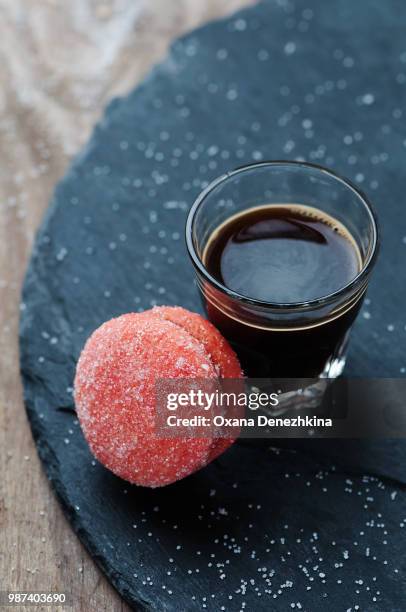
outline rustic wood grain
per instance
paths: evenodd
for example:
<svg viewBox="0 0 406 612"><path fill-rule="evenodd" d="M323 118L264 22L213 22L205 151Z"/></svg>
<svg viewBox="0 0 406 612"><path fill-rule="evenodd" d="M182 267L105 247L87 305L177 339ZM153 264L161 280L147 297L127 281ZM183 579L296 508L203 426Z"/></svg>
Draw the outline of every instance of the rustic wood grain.
<svg viewBox="0 0 406 612"><path fill-rule="evenodd" d="M57 180L64 172L71 156L87 138L105 103L111 96L126 92L164 54L170 41L175 37L201 23L253 3L253 0L114 0L102 3L89 0L74 0L67 2L56 0L5 0L0 7L0 416L1 477L0 486L0 589L63 591L72 595L74 611L119 611L128 609L95 565L70 529L42 471L34 446L23 406L19 373L17 340L20 287L35 231Z"/></svg>

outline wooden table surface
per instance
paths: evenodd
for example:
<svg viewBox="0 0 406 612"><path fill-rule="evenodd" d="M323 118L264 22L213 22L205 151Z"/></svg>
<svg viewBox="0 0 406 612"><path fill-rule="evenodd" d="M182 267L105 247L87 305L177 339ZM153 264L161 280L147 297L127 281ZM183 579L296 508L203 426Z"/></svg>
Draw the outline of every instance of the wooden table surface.
<svg viewBox="0 0 406 612"><path fill-rule="evenodd" d="M63 591L71 595L75 611L116 611L128 609L95 565L72 531L64 517L42 471L31 436L23 405L18 360L18 320L21 283L35 232L57 180L64 172L71 157L84 143L107 101L114 95L125 93L164 55L170 41L178 35L212 18L221 16L254 2L249 0L73 0L66 2L59 0L5 0L0 5L0 348L0 437L1 459L0 500L0 590L28 590Z"/></svg>

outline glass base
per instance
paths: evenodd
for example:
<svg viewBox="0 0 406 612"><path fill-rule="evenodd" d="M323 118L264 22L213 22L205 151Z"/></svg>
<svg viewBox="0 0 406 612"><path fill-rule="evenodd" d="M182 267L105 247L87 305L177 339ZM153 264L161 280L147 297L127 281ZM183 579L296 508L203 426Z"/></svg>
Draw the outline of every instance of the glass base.
<svg viewBox="0 0 406 612"><path fill-rule="evenodd" d="M280 394L278 406L273 413L279 415L294 410L311 410L316 411L321 406L326 392L331 382L342 374L346 363L346 356L349 339L349 332L348 332L334 355L329 359L319 377L303 388L287 392Z"/></svg>
<svg viewBox="0 0 406 612"><path fill-rule="evenodd" d="M348 348L349 338L349 333L348 331L343 340L333 356L329 359L322 373L320 374L320 378L325 378L334 379L341 375L344 369L346 362L346 356Z"/></svg>

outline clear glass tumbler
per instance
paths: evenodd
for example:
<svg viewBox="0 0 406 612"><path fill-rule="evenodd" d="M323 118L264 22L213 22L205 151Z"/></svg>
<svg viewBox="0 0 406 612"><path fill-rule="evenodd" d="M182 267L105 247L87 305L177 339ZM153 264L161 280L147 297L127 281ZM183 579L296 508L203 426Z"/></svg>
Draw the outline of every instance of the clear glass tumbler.
<svg viewBox="0 0 406 612"><path fill-rule="evenodd" d="M186 241L188 250L196 272L197 282L208 317L234 347L241 360L246 374L251 377L294 378L337 377L344 369L349 330L359 311L378 250L378 232L376 216L366 197L349 181L322 167L302 162L272 161L244 166L221 176L207 187L196 200L189 213L186 226ZM332 293L308 300L285 303L273 303L242 295L230 289L211 274L204 262L205 248L214 231L229 218L242 211L265 205L297 204L313 207L340 221L352 236L358 248L361 261L359 272L346 284Z"/></svg>

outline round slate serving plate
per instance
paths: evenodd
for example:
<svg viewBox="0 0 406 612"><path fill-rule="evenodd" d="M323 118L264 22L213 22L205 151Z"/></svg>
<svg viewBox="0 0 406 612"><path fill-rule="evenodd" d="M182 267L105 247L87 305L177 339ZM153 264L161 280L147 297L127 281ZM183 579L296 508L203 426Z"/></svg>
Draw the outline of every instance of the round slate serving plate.
<svg viewBox="0 0 406 612"><path fill-rule="evenodd" d="M401 610L405 597L404 539L399 537L406 518L404 442L308 441L240 442L203 471L163 490L148 490L128 485L93 461L75 418L72 393L75 364L87 336L108 317L162 303L200 309L183 241L185 214L199 191L216 175L251 160L300 157L330 166L359 183L371 195L382 221L383 248L367 300L354 329L347 373L361 375L397 376L405 372L405 219L402 175L406 150L402 115L406 99L406 11L401 1L358 3L342 0L336 2L266 1L225 21L213 23L174 43L169 55L128 98L112 101L88 144L58 186L37 238L24 286L21 320L21 366L27 411L41 459L72 526L118 591L135 609L144 610L348 610Z"/></svg>

